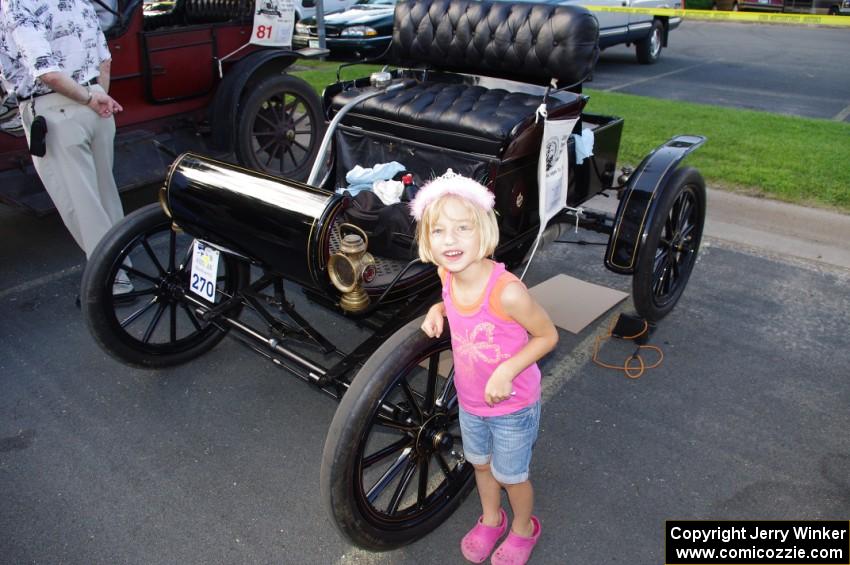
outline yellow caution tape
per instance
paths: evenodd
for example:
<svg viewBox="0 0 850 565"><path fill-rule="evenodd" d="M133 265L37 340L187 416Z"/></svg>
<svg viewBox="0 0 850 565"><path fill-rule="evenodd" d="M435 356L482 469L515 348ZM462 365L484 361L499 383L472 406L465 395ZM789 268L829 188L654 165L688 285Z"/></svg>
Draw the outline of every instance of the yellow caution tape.
<svg viewBox="0 0 850 565"><path fill-rule="evenodd" d="M702 10L668 9L662 8L637 8L606 6L584 5L589 10L603 12L621 12L705 20L726 21L740 21L762 23L806 24L850 27L850 16L778 13Z"/></svg>

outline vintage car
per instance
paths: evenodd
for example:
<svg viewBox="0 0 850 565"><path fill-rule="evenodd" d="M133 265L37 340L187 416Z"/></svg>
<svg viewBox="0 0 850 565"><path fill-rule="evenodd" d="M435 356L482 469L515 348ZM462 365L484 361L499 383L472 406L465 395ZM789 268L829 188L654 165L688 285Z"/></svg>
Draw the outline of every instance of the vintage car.
<svg viewBox="0 0 850 565"><path fill-rule="evenodd" d="M253 0L179 0L166 6L149 5L145 12L142 0L120 0L110 28L105 31L113 60L110 92L125 108L116 118L115 175L120 191L161 181L171 160L155 147L154 140L178 154L189 149L221 156L233 154L241 165L277 175L303 179L309 170L324 127L317 94L307 83L285 72L299 57L310 56L311 52L277 48L244 47L251 35ZM34 171L22 129L15 132L0 132L0 201L38 213L48 213L54 206Z"/></svg>
<svg viewBox="0 0 850 565"><path fill-rule="evenodd" d="M597 19L579 6L463 0L402 0L396 5L389 71L328 86L323 93L323 111L330 121L306 183L272 176L189 152L172 163L159 201L129 215L104 237L85 268L81 292L84 319L97 344L122 363L157 369L189 361L212 348L228 333L280 368L340 402L327 435L320 472L321 496L334 524L352 542L378 551L397 547L421 537L444 521L474 487L473 467L464 458L449 336L430 339L420 329L421 315L441 297L435 266L421 263L410 245L407 257L381 251L352 212L355 199L337 191L354 165L400 161L419 185L448 168L481 181L494 193L501 236L494 258L515 269L525 262L540 232L537 173L543 126L535 112L544 103L550 119L577 118L575 132L594 131L593 155L578 162L573 137L568 137L569 193L542 235L547 241L577 224L609 236L603 262L611 271L632 276L634 307L643 318L656 323L671 311L685 289L699 250L706 206L704 181L698 171L681 163L705 138L695 135L677 135L648 154L634 171L615 169L623 120L587 110L581 84L591 73L599 52ZM615 215L575 209L601 191L614 193L621 199ZM317 326L330 314L357 325L347 335L356 345L327 337L339 328ZM128 273L136 289L129 294L113 295L113 284L120 272ZM304 298L328 315L305 317ZM389 233L391 241L409 242L409 232ZM289 296L300 291L299 308Z"/></svg>

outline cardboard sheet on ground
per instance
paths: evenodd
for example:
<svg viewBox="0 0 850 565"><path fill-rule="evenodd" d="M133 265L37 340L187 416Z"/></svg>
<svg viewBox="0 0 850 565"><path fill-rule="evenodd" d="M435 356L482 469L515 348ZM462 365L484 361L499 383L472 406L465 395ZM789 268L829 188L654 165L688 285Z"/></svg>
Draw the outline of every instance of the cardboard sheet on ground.
<svg viewBox="0 0 850 565"><path fill-rule="evenodd" d="M556 326L576 334L628 296L627 293L577 279L563 274L560 274L528 289L534 298L547 312Z"/></svg>

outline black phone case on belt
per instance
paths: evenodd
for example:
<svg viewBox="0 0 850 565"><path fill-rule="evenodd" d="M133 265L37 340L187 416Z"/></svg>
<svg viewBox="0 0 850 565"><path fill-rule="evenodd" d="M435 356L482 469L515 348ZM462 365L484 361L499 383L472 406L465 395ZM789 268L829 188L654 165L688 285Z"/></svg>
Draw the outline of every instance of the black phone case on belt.
<svg viewBox="0 0 850 565"><path fill-rule="evenodd" d="M43 157L46 153L46 143L47 127L45 118L39 115L34 118L30 128L30 155L38 157Z"/></svg>

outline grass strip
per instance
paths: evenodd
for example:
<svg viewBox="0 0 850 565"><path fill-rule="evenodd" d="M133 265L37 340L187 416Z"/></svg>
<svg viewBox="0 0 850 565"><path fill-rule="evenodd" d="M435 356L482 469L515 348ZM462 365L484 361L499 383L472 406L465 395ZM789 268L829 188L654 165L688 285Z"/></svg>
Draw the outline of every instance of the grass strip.
<svg viewBox="0 0 850 565"><path fill-rule="evenodd" d="M337 70L341 63L328 61L308 60L299 60L296 64L297 70L291 73L307 81L321 95L323 89L328 85L337 82ZM378 65L358 64L341 69L340 79L344 80L351 80L362 77L368 76L373 72L381 70L384 66Z"/></svg>
<svg viewBox="0 0 850 565"><path fill-rule="evenodd" d="M834 209L850 214L850 167L845 163L850 151L850 124L846 123L645 97L586 89L590 99L587 108L592 113L624 117L624 129L619 155L620 165L635 166L653 149L676 134L698 134L708 137L707 143L687 158L687 163L700 169L710 187L772 198L788 202ZM296 74L308 82L320 93L325 86L335 82L338 62L299 61ZM357 65L342 70L343 81L364 76L382 67L378 65Z"/></svg>
<svg viewBox="0 0 850 565"><path fill-rule="evenodd" d="M850 124L846 123L676 101L672 101L588 89L586 93L591 97L587 107L592 112L620 116L625 119L619 157L621 164L636 165L650 151L662 142L677 134L698 134L707 137L707 143L688 158L688 162L699 169L711 187L767 196L789 202L837 209L850 213L850 168L845 163L850 150Z"/></svg>

